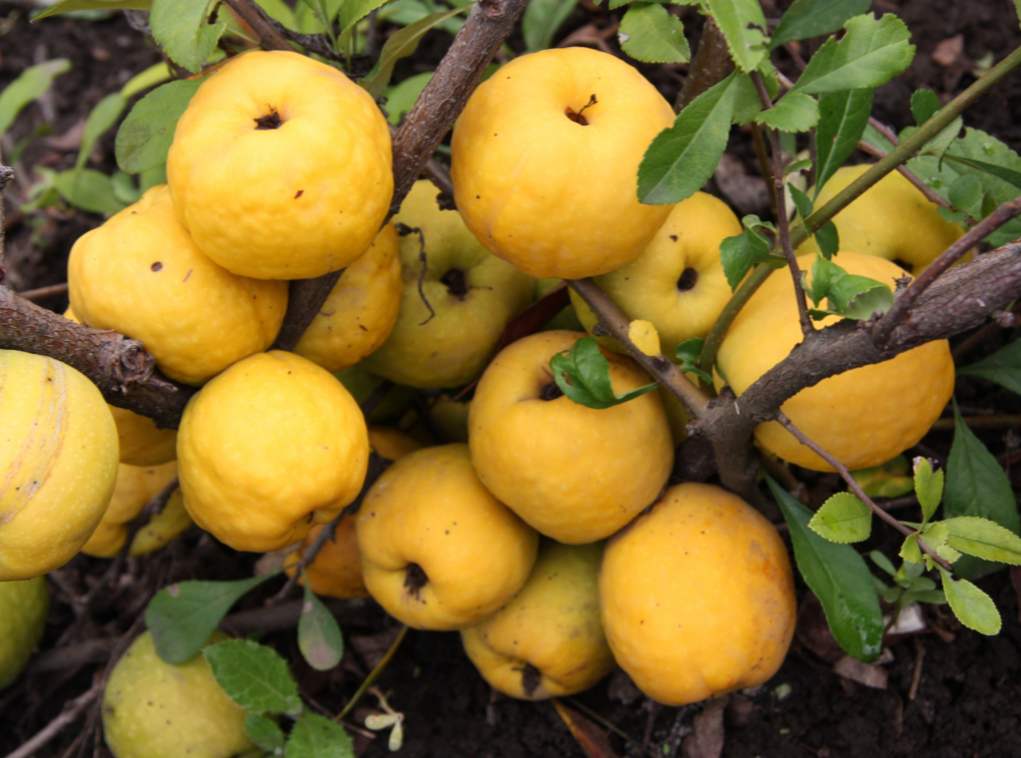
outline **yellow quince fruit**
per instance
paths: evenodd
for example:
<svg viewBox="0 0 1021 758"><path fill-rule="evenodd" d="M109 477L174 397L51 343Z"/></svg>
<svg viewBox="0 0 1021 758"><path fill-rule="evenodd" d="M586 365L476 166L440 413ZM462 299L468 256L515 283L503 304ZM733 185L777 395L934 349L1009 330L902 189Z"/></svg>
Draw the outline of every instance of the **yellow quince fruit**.
<svg viewBox="0 0 1021 758"><path fill-rule="evenodd" d="M551 330L531 335L509 345L490 363L479 382L469 412L469 442L473 463L483 484L531 526L559 542L575 544L597 541L617 531L654 500L668 478L673 462L673 442L659 394L651 392L614 407L599 410L585 407L562 395L553 380L548 361L557 354L571 348L585 333ZM649 378L628 357L608 354L610 383L618 396L649 382Z"/></svg>
<svg viewBox="0 0 1021 758"><path fill-rule="evenodd" d="M276 336L286 310L287 288L286 283L261 281L234 275L202 254L176 218L169 190L164 184L149 190L139 201L111 217L103 225L84 234L73 244L68 263L69 296L73 313L88 326L115 330L141 341L166 376L188 384L200 384L242 358L267 348Z"/></svg>
<svg viewBox="0 0 1021 758"><path fill-rule="evenodd" d="M168 156L167 175L179 216L200 250L223 267L239 275L263 279L287 279L315 277L344 267L362 254L376 236L388 211L393 191L391 141L387 121L371 96L337 69L298 53L286 51L252 51L231 58L202 83L178 122Z"/></svg>
<svg viewBox="0 0 1021 758"><path fill-rule="evenodd" d="M525 582L535 560L539 536L483 487L472 467L467 448L463 443L420 449L392 464L370 489L356 516L356 529L365 585L374 599L391 615L413 628L449 630L473 624L504 605Z"/></svg>
<svg viewBox="0 0 1021 758"><path fill-rule="evenodd" d="M796 617L793 576L783 541L768 520L738 497L714 485L687 483L670 487L651 509L607 543L599 579L602 621L614 658L640 689L651 698L667 705L683 705L741 688L756 686L769 679L781 665L793 635Z"/></svg>
<svg viewBox="0 0 1021 758"><path fill-rule="evenodd" d="M49 606L49 594L44 575L29 579L8 581L0 581L0 691L12 683L25 667L43 634Z"/></svg>
<svg viewBox="0 0 1021 758"><path fill-rule="evenodd" d="M202 388L187 404L179 429L177 446L180 482L186 508L196 524L236 550L266 552L303 540L314 523L327 523L357 496L365 477L369 452L367 429L359 407L338 379L321 367L292 353L275 351L253 355L233 365Z"/></svg>
<svg viewBox="0 0 1021 758"><path fill-rule="evenodd" d="M109 558L118 555L126 540L128 524L138 516L151 499L160 493L176 478L177 472L176 460L159 466L143 467L120 464L112 497L100 523L81 550L88 555Z"/></svg>
<svg viewBox="0 0 1021 758"><path fill-rule="evenodd" d="M486 248L534 277L579 278L607 273L636 258L668 215L670 206L641 204L635 191L638 166L653 137L674 123L674 110L653 85L632 66L613 55L586 48L569 47L524 54L501 67L474 91L453 129L451 174L456 203L468 226Z"/></svg>
<svg viewBox="0 0 1021 758"><path fill-rule="evenodd" d="M947 340L936 340L912 349L886 361L839 373L799 392L780 406L784 414L806 435L851 470L878 466L916 444L932 426L950 399L954 385L954 365ZM738 314L729 329L718 354L717 389L727 383L738 396L767 371L786 357L802 337L790 271L784 269L774 271ZM775 421L760 424L754 433L759 444L772 454L803 467L819 471L832 471L832 467ZM841 251L831 260L849 273L874 279L891 287L908 273L884 258ZM816 255L799 256L797 263L811 282L811 267ZM822 328L839 320L835 315L816 323Z"/></svg>
<svg viewBox="0 0 1021 758"><path fill-rule="evenodd" d="M527 583L504 607L477 625L462 630L461 635L465 651L482 676L498 691L515 698L537 700L573 694L591 687L612 669L613 659L602 628L597 581L602 553L602 544L567 546L551 542L543 545Z"/></svg>
<svg viewBox="0 0 1021 758"><path fill-rule="evenodd" d="M114 487L118 463L117 432L109 409L97 387L75 369L52 358L10 350L0 350L0 418L4 419L0 436L0 469L5 475L0 490L0 581L32 578L59 567L77 554L101 520Z"/></svg>

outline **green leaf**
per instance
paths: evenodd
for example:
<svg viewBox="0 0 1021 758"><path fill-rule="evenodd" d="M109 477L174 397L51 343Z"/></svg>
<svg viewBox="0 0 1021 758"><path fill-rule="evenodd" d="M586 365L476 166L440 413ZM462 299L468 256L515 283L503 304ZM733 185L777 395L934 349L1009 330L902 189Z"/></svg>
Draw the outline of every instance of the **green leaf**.
<svg viewBox="0 0 1021 758"><path fill-rule="evenodd" d="M153 0L149 16L149 24L153 37L171 60L192 73L200 71L216 47L227 26L225 21L208 22L211 0Z"/></svg>
<svg viewBox="0 0 1021 758"><path fill-rule="evenodd" d="M969 173L960 175L953 179L947 191L947 197L954 208L975 217L980 217L984 215L982 208L983 194L984 190L980 179L975 174Z"/></svg>
<svg viewBox="0 0 1021 758"><path fill-rule="evenodd" d="M813 235L820 248L821 253L824 259L829 260L838 251L838 235L835 225L832 221L828 221L816 230ZM806 193L792 183L788 183L787 187L796 208L802 220L806 219L812 214L813 203Z"/></svg>
<svg viewBox="0 0 1021 758"><path fill-rule="evenodd" d="M133 76L122 87L119 93L126 98L130 98L144 90L148 89L171 79L171 72L168 65L163 61L152 65Z"/></svg>
<svg viewBox="0 0 1021 758"><path fill-rule="evenodd" d="M809 528L828 541L841 544L860 542L868 538L871 532L872 514L868 506L851 492L838 492L826 500L812 517L808 524Z"/></svg>
<svg viewBox="0 0 1021 758"><path fill-rule="evenodd" d="M700 5L715 21L725 39L732 58L737 68L745 74L756 70L768 51L768 40L765 33L767 26L763 12L758 0L700 0Z"/></svg>
<svg viewBox="0 0 1021 758"><path fill-rule="evenodd" d="M775 481L767 477L767 484L782 512L789 529L797 566L806 583L819 600L834 638L845 652L860 660L875 660L881 651L884 625L876 588L868 568L860 554L848 545L840 545L826 541L808 528L811 512L779 486Z"/></svg>
<svg viewBox="0 0 1021 758"><path fill-rule="evenodd" d="M892 577L896 574L896 569L890 560L882 553L877 550L873 550L868 553L869 557L879 568Z"/></svg>
<svg viewBox="0 0 1021 758"><path fill-rule="evenodd" d="M771 262L781 266L782 262L770 255L771 243L759 231L758 217L750 214L742 219L743 230L741 234L725 238L720 244L721 263L730 288L734 291L750 269L757 264Z"/></svg>
<svg viewBox="0 0 1021 758"><path fill-rule="evenodd" d="M198 80L179 80L167 83L148 93L135 104L122 123L117 133L115 143L115 153L118 166L127 173L138 173L165 163L177 122L200 85Z"/></svg>
<svg viewBox="0 0 1021 758"><path fill-rule="evenodd" d="M66 59L55 59L28 67L0 92L0 136L4 135L23 108L43 95L52 85L56 78L70 70L72 64Z"/></svg>
<svg viewBox="0 0 1021 758"><path fill-rule="evenodd" d="M70 169L56 174L54 178L54 186L65 201L75 207L88 212L109 216L126 206L117 196L111 177L103 173L89 169Z"/></svg>
<svg viewBox="0 0 1021 758"><path fill-rule="evenodd" d="M344 0L339 5L339 11L336 15L340 34L344 34L360 21L376 10L392 0Z"/></svg>
<svg viewBox="0 0 1021 758"><path fill-rule="evenodd" d="M785 95L771 108L758 114L755 118L755 122L771 128L790 133L806 132L814 128L820 117L819 104L814 97L798 92L790 92Z"/></svg>
<svg viewBox="0 0 1021 758"><path fill-rule="evenodd" d="M867 12L870 6L870 0L795 0L786 11L782 17L772 36L771 47L775 48L787 42L826 35L841 28L849 18Z"/></svg>
<svg viewBox="0 0 1021 758"><path fill-rule="evenodd" d="M845 25L846 34L838 41L832 38L826 41L812 57L795 85L794 90L810 94L819 94L844 90L879 87L909 67L916 48L909 42L910 33L904 23L894 15L888 13L878 20L869 13L849 19Z"/></svg>
<svg viewBox="0 0 1021 758"><path fill-rule="evenodd" d="M817 174L815 184L815 197L819 192L835 171L849 159L856 149L868 122L872 107L874 90L866 88L840 91L824 94L819 101L820 117L816 134L817 156Z"/></svg>
<svg viewBox="0 0 1021 758"><path fill-rule="evenodd" d="M942 498L944 485L944 473L942 469L933 470L932 463L926 458L917 456L914 460L913 482L915 494L919 501L923 516L923 523L928 522L934 514L939 505Z"/></svg>
<svg viewBox="0 0 1021 758"><path fill-rule="evenodd" d="M856 470L851 472L856 481L866 494L871 497L892 498L899 497L912 492L914 487L907 460L904 456L898 456L879 466Z"/></svg>
<svg viewBox="0 0 1021 758"><path fill-rule="evenodd" d="M584 337L576 342L569 351L554 356L550 361L555 383L565 395L575 402L596 409L605 409L628 401L653 390L658 386L654 382L637 388L620 396L616 395L611 384L608 362L601 352L595 339L591 337Z"/></svg>
<svg viewBox="0 0 1021 758"><path fill-rule="evenodd" d="M978 516L989 519L1017 534L1021 531L1021 522L1016 501L1009 479L997 460L966 425L955 404L954 408L955 432L946 467L946 480L943 504L944 515L948 518L960 516ZM976 578L996 570L997 566L969 557L961 560L955 568L957 574L970 578Z"/></svg>
<svg viewBox="0 0 1021 758"><path fill-rule="evenodd" d="M946 519L941 523L945 524L949 532L947 543L959 552L987 560L1012 565L1021 565L1021 538L1017 534L989 519L973 516L960 516Z"/></svg>
<svg viewBox="0 0 1021 758"><path fill-rule="evenodd" d="M975 376L995 383L1017 394L1021 394L1021 339L1018 339L985 358L958 370L958 376Z"/></svg>
<svg viewBox="0 0 1021 758"><path fill-rule="evenodd" d="M885 154L891 151L896 146L887 137L873 126L867 123L862 135L862 141Z"/></svg>
<svg viewBox="0 0 1021 758"><path fill-rule="evenodd" d="M696 337L684 340L678 345L675 351L675 356L681 370L686 373L692 373L708 385L711 385L713 380L711 374L699 368L699 362L705 339Z"/></svg>
<svg viewBox="0 0 1021 758"><path fill-rule="evenodd" d="M285 735L280 727L273 719L259 713L247 713L244 722L246 733L253 743L267 753L271 754L284 747Z"/></svg>
<svg viewBox="0 0 1021 758"><path fill-rule="evenodd" d="M304 602L298 624L298 644L304 658L316 670L325 671L334 668L341 660L343 653L343 641L340 628L334 616L314 593L306 587L304 595Z"/></svg>
<svg viewBox="0 0 1021 758"><path fill-rule="evenodd" d="M550 47L553 39L563 23L574 10L578 0L530 0L522 18L522 31L527 51L536 51Z"/></svg>
<svg viewBox="0 0 1021 758"><path fill-rule="evenodd" d="M152 634L157 652L164 661L176 664L185 663L200 651L228 611L242 596L274 575L270 574L241 580L220 582L204 581L186 581L171 585L159 591L150 602L145 612L145 623Z"/></svg>
<svg viewBox="0 0 1021 758"><path fill-rule="evenodd" d="M86 10L102 10L106 11L121 10L148 10L153 0L63 0L39 11L30 19L35 22L52 16Z"/></svg>
<svg viewBox="0 0 1021 758"><path fill-rule="evenodd" d="M928 88L921 88L913 92L910 99L910 108L916 124L920 125L929 119L942 107L939 98L933 90Z"/></svg>
<svg viewBox="0 0 1021 758"><path fill-rule="evenodd" d="M463 12L465 8L455 8L451 10L431 14L391 34L383 46L375 66L359 83L374 97L379 97L388 85L395 66L399 61L413 54L424 36L435 27Z"/></svg>
<svg viewBox="0 0 1021 758"><path fill-rule="evenodd" d="M287 661L270 647L246 639L231 639L205 647L203 653L220 685L230 697L247 711L256 713L296 715L302 711L302 705L297 685L289 670Z"/></svg>
<svg viewBox="0 0 1021 758"><path fill-rule="evenodd" d="M806 292L816 306L825 297L830 309L816 313L820 316L838 315L855 320L866 320L876 313L881 313L888 310L893 301L893 293L887 285L866 277L850 274L836 264L820 255L815 260L812 270L812 280Z"/></svg>
<svg viewBox="0 0 1021 758"><path fill-rule="evenodd" d="M387 88L385 96L384 110L390 123L395 126L399 124L404 115L411 109L421 92L431 79L433 75L431 71L414 75L397 84Z"/></svg>
<svg viewBox="0 0 1021 758"><path fill-rule="evenodd" d="M910 564L920 564L924 558L918 543L918 533L913 533L905 538L899 551L899 555L902 559Z"/></svg>
<svg viewBox="0 0 1021 758"><path fill-rule="evenodd" d="M680 18L672 14L661 4L646 2L633 4L625 13L620 23L618 35L622 50L633 59L648 63L687 63L690 59L690 50Z"/></svg>
<svg viewBox="0 0 1021 758"><path fill-rule="evenodd" d="M697 97L680 112L674 125L657 134L644 156L638 170L638 195L641 202L651 204L674 204L698 191L711 177L727 145L740 75L733 73Z"/></svg>
<svg viewBox="0 0 1021 758"><path fill-rule="evenodd" d="M1014 2L1016 17L1017 15L1020 23L1021 21L1021 0L1014 0ZM1021 26L1021 23L1018 24Z"/></svg>
<svg viewBox="0 0 1021 758"><path fill-rule="evenodd" d="M1011 185L1016 189L1021 189L1021 171L1016 171L1006 167L997 164L965 157L958 156L951 153L943 154L943 159L952 163L956 163L971 167L987 173Z"/></svg>
<svg viewBox="0 0 1021 758"><path fill-rule="evenodd" d="M122 93L118 92L107 95L93 108L86 119L75 167L80 168L84 166L90 156L97 141L104 134L115 124L127 105L127 99Z"/></svg>
<svg viewBox="0 0 1021 758"><path fill-rule="evenodd" d="M965 579L954 580L947 570L940 570L944 595L952 612L964 626L982 634L991 636L999 633L1002 626L1001 617L992 599L983 591L971 582Z"/></svg>
<svg viewBox="0 0 1021 758"><path fill-rule="evenodd" d="M313 713L305 713L297 722L291 732L285 750L285 758L354 758L355 754L352 740L342 726L328 719Z"/></svg>

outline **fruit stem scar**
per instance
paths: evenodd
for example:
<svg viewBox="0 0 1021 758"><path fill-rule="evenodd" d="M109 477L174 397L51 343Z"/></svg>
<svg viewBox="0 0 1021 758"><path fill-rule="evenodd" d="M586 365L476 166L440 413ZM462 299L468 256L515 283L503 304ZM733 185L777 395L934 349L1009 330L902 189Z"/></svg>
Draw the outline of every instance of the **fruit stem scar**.
<svg viewBox="0 0 1021 758"><path fill-rule="evenodd" d="M264 115L254 119L257 130L269 130L279 128L282 124L282 120L278 112L274 108L270 107L269 112Z"/></svg>
<svg viewBox="0 0 1021 758"><path fill-rule="evenodd" d="M580 110L574 111L569 105L565 110L565 114L567 118L576 123L586 127L589 123L588 119L583 115L585 110L598 103L597 95L593 93L585 105Z"/></svg>
<svg viewBox="0 0 1021 758"><path fill-rule="evenodd" d="M686 267L682 272L677 281L677 289L681 291L687 291L693 289L697 282L699 277L698 271L690 267Z"/></svg>
<svg viewBox="0 0 1021 758"><path fill-rule="evenodd" d="M458 268L451 268L440 277L440 282L446 286L450 294L458 299L463 300L467 294L469 289L465 272Z"/></svg>
<svg viewBox="0 0 1021 758"><path fill-rule="evenodd" d="M404 587L412 597L418 599L422 588L428 583L428 577L423 568L418 563L410 562L405 569Z"/></svg>
<svg viewBox="0 0 1021 758"><path fill-rule="evenodd" d="M563 395L564 393L556 383L551 381L542 386L539 393L540 400L548 401L555 400Z"/></svg>
<svg viewBox="0 0 1021 758"><path fill-rule="evenodd" d="M541 672L534 666L530 663L525 663L521 669L521 676L522 688L527 697L531 697L538 688L541 681Z"/></svg>

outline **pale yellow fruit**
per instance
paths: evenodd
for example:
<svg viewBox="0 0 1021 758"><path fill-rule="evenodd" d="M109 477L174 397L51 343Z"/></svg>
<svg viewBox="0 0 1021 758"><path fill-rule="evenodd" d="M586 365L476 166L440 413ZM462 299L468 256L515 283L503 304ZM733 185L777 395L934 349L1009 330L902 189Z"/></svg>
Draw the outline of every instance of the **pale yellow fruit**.
<svg viewBox="0 0 1021 758"><path fill-rule="evenodd" d="M203 256L177 220L168 188L164 184L148 191L137 203L123 210L75 241L68 263L69 294L73 312L84 323L92 327L115 330L141 341L166 376L190 384L199 384L245 356L266 349L275 338L287 306L287 288L284 282L264 282L235 275Z"/></svg>
<svg viewBox="0 0 1021 758"><path fill-rule="evenodd" d="M629 318L649 320L658 332L665 352L671 353L683 340L706 336L732 294L721 265L720 246L724 239L742 233L740 221L724 202L709 194L698 192L672 207L670 214L637 259L595 280ZM579 319L588 332L592 332L597 317L572 290L571 298ZM614 347L610 339L604 344Z"/></svg>
<svg viewBox="0 0 1021 758"><path fill-rule="evenodd" d="M399 318L385 344L363 362L366 369L397 383L422 388L442 388L463 385L476 377L490 357L509 319L529 303L534 289L533 281L490 253L471 234L457 211L443 210L437 204L438 189L425 179L415 183L395 220L405 228L400 240L402 291ZM424 239L425 271L421 256Z"/></svg>
<svg viewBox="0 0 1021 758"><path fill-rule="evenodd" d="M254 355L238 363L212 380L188 402L178 433L179 474L185 505L194 522L234 549L261 552L275 550L304 539L313 523L326 523L357 496L366 474L369 450L367 429L359 407L338 379L314 363L291 353L276 351Z"/></svg>
<svg viewBox="0 0 1021 758"><path fill-rule="evenodd" d="M167 664L157 655L151 633L146 632L135 640L112 669L103 694L102 715L105 742L116 758L230 758L254 749L246 734L244 725L245 711L226 694L216 680L209 664L201 653L182 665Z"/></svg>
<svg viewBox="0 0 1021 758"><path fill-rule="evenodd" d="M542 548L527 583L508 604L480 623L461 632L465 651L484 678L497 690L512 697L536 700L573 694L589 688L611 670L613 659L602 628L597 580L602 552L602 545L567 546L548 542Z"/></svg>
<svg viewBox="0 0 1021 758"><path fill-rule="evenodd" d="M673 446L669 426L658 393L652 392L602 411L585 407L558 393L548 362L557 353L570 349L583 333L552 330L532 335L509 345L490 363L477 387L470 409L469 436L472 460L484 485L535 529L561 542L573 544L591 542L613 534L653 501L667 480L673 462ZM608 357L611 384L618 395L649 383L649 378L629 358L611 353Z"/></svg>
<svg viewBox="0 0 1021 758"><path fill-rule="evenodd" d="M963 228L941 217L938 206L932 203L898 171L892 171L832 218L838 232L840 248L893 261L917 275L964 233ZM843 166L827 181L815 202L815 207L821 207L871 168L870 164ZM796 250L800 254L818 252L819 248L813 236Z"/></svg>
<svg viewBox="0 0 1021 758"><path fill-rule="evenodd" d="M49 595L45 578L41 576L19 581L0 581L0 691L12 683L24 668L43 634L49 605Z"/></svg>
<svg viewBox="0 0 1021 758"><path fill-rule="evenodd" d="M794 630L796 615L793 577L785 547L775 528L755 509L718 486L688 483L671 487L652 508L607 544L600 574L600 593L603 625L615 659L645 694L666 705L683 705L733 690L762 684L776 672L786 655Z"/></svg>
<svg viewBox="0 0 1021 758"><path fill-rule="evenodd" d="M372 97L336 68L290 51L253 51L231 58L203 82L177 124L167 163L168 179L180 217L201 251L234 273L262 279L291 279L317 276L345 267L365 251L383 224L393 192L391 142L387 122Z"/></svg>
<svg viewBox="0 0 1021 758"><path fill-rule="evenodd" d="M391 615L411 627L425 629L456 629L475 623L505 604L525 582L535 560L538 536L484 488L474 472L465 444L453 444L419 450L394 463L372 486L357 514L356 528L365 584L372 597Z"/></svg>
<svg viewBox="0 0 1021 758"><path fill-rule="evenodd" d="M617 57L588 48L568 47L521 55L503 66L474 91L453 129L451 174L457 206L470 229L487 248L532 276L574 278L604 274L636 258L668 215L669 206L640 204L636 178L639 164L655 135L675 122L673 109L653 85L633 67Z"/></svg>
<svg viewBox="0 0 1021 758"><path fill-rule="evenodd" d="M367 250L347 267L296 346L295 352L334 373L352 366L383 344L397 321L401 295L401 265L398 256L398 235L393 224L385 226Z"/></svg>
<svg viewBox="0 0 1021 758"><path fill-rule="evenodd" d="M97 557L113 557L121 550L127 538L127 527L141 512L151 499L160 493L177 477L177 463L172 461L158 466L142 467L120 464L112 497L99 525L82 548L82 552Z"/></svg>
<svg viewBox="0 0 1021 758"><path fill-rule="evenodd" d="M63 565L79 551L101 520L114 486L118 463L117 431L108 407L96 386L74 368L51 358L10 350L0 350L0 457L0 471L5 472L0 488L0 581L33 578Z"/></svg>
<svg viewBox="0 0 1021 758"><path fill-rule="evenodd" d="M954 366L947 340L937 340L909 350L890 360L837 374L797 393L780 408L801 431L851 470L878 466L916 444L936 421L952 395L954 384ZM774 271L739 313L729 329L718 354L718 388L725 382L739 395L788 354L802 339L790 271L785 269ZM755 433L759 444L775 456L804 467L825 472L833 468L774 421L758 425ZM868 277L893 287L896 280L907 276L903 269L879 257L841 251L832 260L851 274ZM815 256L799 256L798 267L809 273ZM830 317L816 324L823 327L839 319Z"/></svg>
<svg viewBox="0 0 1021 758"><path fill-rule="evenodd" d="M163 509L142 526L135 535L129 549L129 556L139 556L148 554L164 547L187 530L193 523L185 508L180 488L173 491Z"/></svg>
<svg viewBox="0 0 1021 758"><path fill-rule="evenodd" d="M152 419L122 408L110 405L110 409L117 429L121 463L138 466L153 466L174 460L176 453L176 429L165 429L157 427Z"/></svg>

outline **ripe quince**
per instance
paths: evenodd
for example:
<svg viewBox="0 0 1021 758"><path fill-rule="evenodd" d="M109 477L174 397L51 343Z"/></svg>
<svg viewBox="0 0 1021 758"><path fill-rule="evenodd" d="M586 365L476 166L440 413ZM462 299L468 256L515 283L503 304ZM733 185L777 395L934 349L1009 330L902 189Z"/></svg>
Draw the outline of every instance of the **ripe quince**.
<svg viewBox="0 0 1021 758"><path fill-rule="evenodd" d="M804 433L851 470L878 466L916 444L929 430L950 399L954 385L954 365L947 340L936 340L912 349L886 361L837 374L797 393L780 407L784 414ZM727 383L738 396L789 353L802 339L790 272L785 269L773 272L742 309L729 328L718 355L717 388ZM755 435L762 448L787 461L816 471L832 471L830 465L774 421L758 425ZM851 252L840 252L831 260L851 274L872 278L893 287L898 279L908 277L904 270L883 258ZM810 281L814 254L798 257L798 264ZM832 315L817 323L822 328L840 319Z"/></svg>
<svg viewBox="0 0 1021 758"><path fill-rule="evenodd" d="M381 346L390 334L398 317L401 295L401 265L398 255L398 234L391 223L382 230L367 250L345 269L337 283L295 347L295 352L334 373L354 365Z"/></svg>
<svg viewBox="0 0 1021 758"><path fill-rule="evenodd" d="M476 389L469 412L469 441L473 463L483 484L536 530L558 541L571 544L592 542L616 532L655 499L668 478L673 463L673 442L661 401L657 393L647 393L620 405L601 410L585 407L562 395L553 380L548 363L553 356L572 347L585 333L551 330L520 339L502 350L486 369ZM618 395L648 383L649 379L628 357L607 354L611 384Z"/></svg>
<svg viewBox="0 0 1021 758"><path fill-rule="evenodd" d="M287 288L286 283L261 281L234 275L201 254L177 219L167 186L153 187L138 201L79 238L72 248L68 264L69 295L73 312L83 323L96 328L113 329L141 341L167 376L185 383L200 384L238 360L267 348L276 336L286 310Z"/></svg>
<svg viewBox="0 0 1021 758"><path fill-rule="evenodd" d="M276 351L254 355L237 363L209 382L188 402L178 432L179 478L186 508L196 524L235 549L262 552L279 549L303 539L314 523L326 523L357 496L366 474L369 451L367 429L359 407L339 380L321 367L292 353Z"/></svg>
<svg viewBox="0 0 1021 758"><path fill-rule="evenodd" d="M474 624L506 603L525 583L536 557L538 535L483 487L472 467L467 448L463 443L421 449L394 463L370 489L356 516L356 528L365 584L372 597L391 615L413 628L450 630Z"/></svg>
<svg viewBox="0 0 1021 758"><path fill-rule="evenodd" d="M108 407L96 386L74 368L51 358L10 350L0 350L0 416L3 420L3 431L0 435L0 468L5 478L0 493L0 581L32 578L61 566L77 554L101 520L114 487L118 463L117 430Z"/></svg>
<svg viewBox="0 0 1021 758"><path fill-rule="evenodd" d="M176 460L159 466L143 467L120 464L114 490L108 506L99 525L82 548L82 552L95 557L114 557L120 552L127 538L128 524L136 518L151 499L157 495L177 477Z"/></svg>
<svg viewBox="0 0 1021 758"><path fill-rule="evenodd" d="M178 122L168 156L167 175L179 216L200 250L223 267L239 275L263 279L292 279L318 276L344 267L362 254L376 236L389 209L393 189L391 143L388 124L371 96L336 68L290 51L252 51L231 58L202 83Z"/></svg>
<svg viewBox="0 0 1021 758"><path fill-rule="evenodd" d="M456 203L468 226L485 247L534 277L579 278L607 273L636 258L668 215L670 206L641 204L637 198L636 177L640 161L655 135L675 122L671 105L635 68L615 56L588 48L566 47L522 55L501 67L475 90L453 128L451 173Z"/></svg>
<svg viewBox="0 0 1021 758"><path fill-rule="evenodd" d="M145 632L134 641L112 669L103 694L102 717L105 741L115 758L223 758L240 755L254 748L245 731L245 711L226 694L216 680L209 664L201 654L180 665L165 663L157 654L151 633Z"/></svg>
<svg viewBox="0 0 1021 758"><path fill-rule="evenodd" d="M796 613L793 578L785 546L775 528L759 512L734 495L714 485L687 483L669 488L655 505L607 543L599 581L603 626L616 660L646 695L666 705L684 705L736 689L762 684L774 674L784 659L794 631Z"/></svg>
<svg viewBox="0 0 1021 758"><path fill-rule="evenodd" d="M931 202L899 172L891 171L836 215L833 220L838 232L840 248L883 258L895 262L915 275L919 274L941 253L964 234L964 229L941 216L939 207ZM839 168L827 181L815 202L815 207L821 207L872 167L869 163ZM813 236L797 249L798 255L817 252L819 248Z"/></svg>
<svg viewBox="0 0 1021 758"><path fill-rule="evenodd" d="M602 552L602 544L567 546L549 542L542 546L531 575L525 585L508 604L480 623L461 632L465 651L484 678L497 690L512 697L535 700L572 694L589 688L610 671L614 662L602 628L597 580Z"/></svg>
<svg viewBox="0 0 1021 758"><path fill-rule="evenodd" d="M473 236L457 211L441 209L437 202L438 189L426 179L415 183L395 220L402 231L400 242L401 274L403 286L399 317L387 341L363 363L367 369L396 383L422 388L442 388L463 385L477 376L492 353L508 320L530 301L534 286L532 280L490 253Z"/></svg>
<svg viewBox="0 0 1021 758"><path fill-rule="evenodd" d="M43 634L49 605L49 594L44 576L24 580L0 581L0 691L12 683L24 668Z"/></svg>

